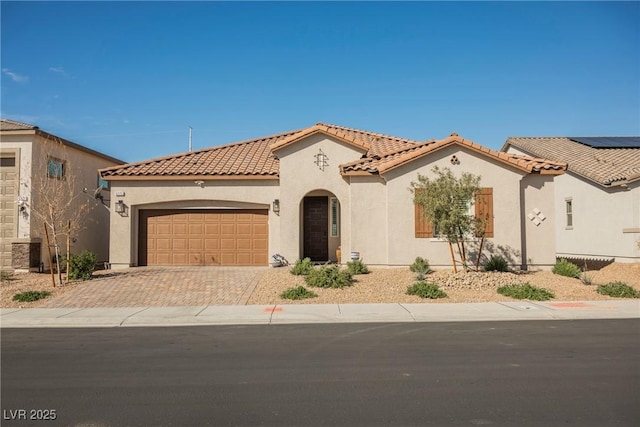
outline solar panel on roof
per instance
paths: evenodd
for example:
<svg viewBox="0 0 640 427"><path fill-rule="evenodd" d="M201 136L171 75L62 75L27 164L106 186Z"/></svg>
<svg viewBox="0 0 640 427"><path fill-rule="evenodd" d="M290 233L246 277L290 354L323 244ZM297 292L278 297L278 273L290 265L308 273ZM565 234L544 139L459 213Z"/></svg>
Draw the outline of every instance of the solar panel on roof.
<svg viewBox="0 0 640 427"><path fill-rule="evenodd" d="M569 137L572 141L578 142L593 148L640 148L640 136L630 136L628 137Z"/></svg>

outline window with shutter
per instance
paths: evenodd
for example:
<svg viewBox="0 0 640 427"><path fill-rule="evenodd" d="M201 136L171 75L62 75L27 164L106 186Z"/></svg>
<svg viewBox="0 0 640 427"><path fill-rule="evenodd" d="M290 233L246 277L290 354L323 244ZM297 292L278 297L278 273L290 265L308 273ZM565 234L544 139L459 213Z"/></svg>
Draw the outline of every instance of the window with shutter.
<svg viewBox="0 0 640 427"><path fill-rule="evenodd" d="M476 218L481 219L485 221L485 232L484 237L494 237L494 224L493 201L493 188L482 188L476 193L475 202L475 214Z"/></svg>
<svg viewBox="0 0 640 427"><path fill-rule="evenodd" d="M416 203L414 203L415 221L415 238L430 238L434 237L434 233L432 225L424 216L424 210L423 206ZM423 189L416 188L415 191L417 192L424 191Z"/></svg>

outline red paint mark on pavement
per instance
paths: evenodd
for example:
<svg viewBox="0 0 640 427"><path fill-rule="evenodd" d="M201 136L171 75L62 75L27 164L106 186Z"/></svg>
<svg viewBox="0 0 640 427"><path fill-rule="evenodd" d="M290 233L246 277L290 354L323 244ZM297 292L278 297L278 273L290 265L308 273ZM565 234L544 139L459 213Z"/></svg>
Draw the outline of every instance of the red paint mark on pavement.
<svg viewBox="0 0 640 427"><path fill-rule="evenodd" d="M275 308L268 307L264 309L263 312L267 313L272 312L270 313L277 312L282 312L283 310L283 308L279 307L273 307Z"/></svg>
<svg viewBox="0 0 640 427"><path fill-rule="evenodd" d="M590 307L592 307L588 304L587 304L580 302L568 302L566 303L550 303L549 305L554 306L552 307L569 308Z"/></svg>

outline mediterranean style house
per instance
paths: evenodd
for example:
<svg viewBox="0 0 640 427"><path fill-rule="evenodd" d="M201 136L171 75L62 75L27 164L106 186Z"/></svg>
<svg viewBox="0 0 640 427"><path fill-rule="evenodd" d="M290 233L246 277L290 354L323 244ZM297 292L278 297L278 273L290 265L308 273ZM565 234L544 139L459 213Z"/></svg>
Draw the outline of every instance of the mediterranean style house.
<svg viewBox="0 0 640 427"><path fill-rule="evenodd" d="M554 208L557 214L555 225L556 247L557 256L574 260L582 266L581 262L595 259L614 260L618 262L640 262L640 137L509 137L500 151L511 154L537 156L568 163L567 173L555 179Z"/></svg>
<svg viewBox="0 0 640 427"><path fill-rule="evenodd" d="M501 254L517 267L548 268L556 262L555 232L554 177L564 174L566 163L494 151L454 134L441 140L418 141L333 125L319 123L307 128L176 155L101 169L101 177L111 185L110 263L114 269L145 265L269 265L272 254L280 254L290 261L306 257L318 262L333 261L347 262L351 256L358 256L370 265L394 266L411 264L417 256L429 259L432 266L451 267L448 243L435 235L422 216L419 206L414 206L411 186L420 174L433 177L432 167L449 168L456 176L466 172L481 176L483 210L469 206L471 215L480 214L489 219L484 255Z"/></svg>
<svg viewBox="0 0 640 427"><path fill-rule="evenodd" d="M69 200L61 200L61 205L68 204L71 210L79 209L82 204L90 208L85 218L85 227L70 237L72 252L77 253L85 249L94 252L99 260L108 260L109 211L99 206L94 197L109 199L107 182L101 181L104 190L100 192L98 169L124 163L119 160L43 131L36 126L2 118L0 122L0 205L1 231L0 270L32 271L49 268L49 259L44 228L36 213L43 205L43 189L57 187L50 184L56 181L73 182L77 193L64 195Z"/></svg>

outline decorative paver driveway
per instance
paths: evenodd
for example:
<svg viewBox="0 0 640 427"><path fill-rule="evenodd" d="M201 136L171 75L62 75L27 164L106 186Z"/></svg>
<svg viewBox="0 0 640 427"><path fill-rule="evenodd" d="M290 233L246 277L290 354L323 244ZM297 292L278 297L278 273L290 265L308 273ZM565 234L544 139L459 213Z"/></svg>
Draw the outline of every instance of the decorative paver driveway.
<svg viewBox="0 0 640 427"><path fill-rule="evenodd" d="M44 307L122 307L153 306L157 307L176 306L241 305L245 304L262 275L269 267L135 267L130 269L101 272L92 280L80 284L76 288L50 300Z"/></svg>

